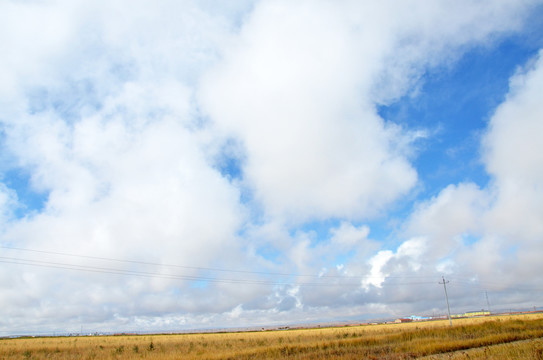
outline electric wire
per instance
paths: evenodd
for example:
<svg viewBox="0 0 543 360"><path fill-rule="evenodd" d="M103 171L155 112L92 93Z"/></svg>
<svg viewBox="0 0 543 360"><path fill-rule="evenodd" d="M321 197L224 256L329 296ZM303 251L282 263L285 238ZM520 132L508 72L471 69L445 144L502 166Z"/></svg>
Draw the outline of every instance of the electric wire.
<svg viewBox="0 0 543 360"><path fill-rule="evenodd" d="M248 284L252 285L285 286L305 286L344 287L357 287L361 286L363 277L357 276L350 276L334 277L335 282L328 281L320 282L286 281L247 279L222 278L203 276L185 275L166 273L132 270L68 263L30 259L0 256L0 263L5 263L40 267L101 273L130 276L134 276L152 278L159 278L173 280L178 280L197 281L214 283ZM397 285L409 285L432 284L434 282L405 282L403 283L386 283L386 286ZM339 279L346 280L359 280L355 282L351 281L338 281Z"/></svg>
<svg viewBox="0 0 543 360"><path fill-rule="evenodd" d="M230 269L207 267L188 266L175 264L160 263L144 261L113 258L75 254L60 252L40 250L14 247L0 246L1 249L15 250L29 252L64 256L107 261L122 263L126 263L176 268L194 270L208 271L225 272L249 274L267 275L291 277L327 278L337 278L342 279L346 276L340 275L326 275L287 273L258 271L248 270ZM435 276L423 275L408 275L406 276L387 276L387 278L396 278L400 279L411 278L435 278ZM378 279L382 276L369 276L363 275L358 278L371 279L373 278Z"/></svg>
<svg viewBox="0 0 543 360"><path fill-rule="evenodd" d="M26 265L49 268L72 270L100 273L134 276L152 278L158 278L174 280L203 281L201 282L220 283L242 284L257 285L296 286L313 286L336 287L360 286L361 282L324 282L320 283L308 282L283 282L262 280L242 279L218 278L161 273L147 272L120 269L81 265L54 262L24 259L18 258L0 257L0 263L6 263L22 265ZM396 283L393 285L405 285L432 284L432 282L412 282L408 283Z"/></svg>
<svg viewBox="0 0 543 360"><path fill-rule="evenodd" d="M241 278L217 277L146 271L123 269L90 265L84 265L62 262L38 260L14 257L0 256L0 263L4 263L33 266L37 267L61 269L130 276L199 282L257 285L278 286L323 286L327 287L350 286L362 286L363 280L380 279L392 279L393 281L382 281L379 286L384 287L412 285L424 285L435 284L435 281L404 281L410 279L436 279L437 275L410 275L400 276L384 275L378 276L362 275L358 276L340 275L323 275L270 272L219 268L188 266L173 264L167 264L145 261L112 258L24 248L0 246L0 249L13 250L40 254L44 254L92 260L108 261L123 264L142 265L175 269L191 270L249 275L289 277L291 279L277 279L273 280ZM451 281L450 286L457 286L484 289L503 286L503 284L483 282L472 277L448 277ZM534 289L515 286L514 288L507 287L508 290L525 291L533 291ZM292 281L296 278L301 279L311 278L313 282L299 281Z"/></svg>

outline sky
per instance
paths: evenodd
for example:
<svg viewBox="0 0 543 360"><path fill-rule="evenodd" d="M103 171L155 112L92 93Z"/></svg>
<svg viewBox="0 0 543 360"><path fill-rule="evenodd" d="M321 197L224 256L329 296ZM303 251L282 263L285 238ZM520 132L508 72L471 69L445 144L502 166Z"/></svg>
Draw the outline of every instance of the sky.
<svg viewBox="0 0 543 360"><path fill-rule="evenodd" d="M164 331L374 319L447 313L442 281L446 279L451 312L543 308L543 32L543 2L530 0L456 1L326 1L322 0L158 1L5 0L0 2L0 325L0 335L84 332Z"/></svg>

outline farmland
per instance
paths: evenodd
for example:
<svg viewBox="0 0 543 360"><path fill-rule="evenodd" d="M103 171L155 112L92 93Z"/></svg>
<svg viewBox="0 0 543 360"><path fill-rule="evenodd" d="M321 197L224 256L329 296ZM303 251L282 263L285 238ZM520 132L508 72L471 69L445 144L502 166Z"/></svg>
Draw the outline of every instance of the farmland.
<svg viewBox="0 0 543 360"><path fill-rule="evenodd" d="M448 321L417 322L400 324L353 326L329 328L252 332L200 334L109 336L21 338L0 340L0 359L202 359L267 359L271 358L314 359L334 358L343 359L399 359L418 358L437 359L446 358L460 359L543 358L543 314L523 315L453 320L453 327L448 326Z"/></svg>

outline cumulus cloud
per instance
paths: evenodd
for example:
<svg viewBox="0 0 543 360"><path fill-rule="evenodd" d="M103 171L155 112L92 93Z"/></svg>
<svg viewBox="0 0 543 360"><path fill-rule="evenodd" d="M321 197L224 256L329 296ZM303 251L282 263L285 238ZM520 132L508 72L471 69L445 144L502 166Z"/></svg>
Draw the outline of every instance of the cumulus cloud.
<svg viewBox="0 0 543 360"><path fill-rule="evenodd" d="M17 200L15 192L6 187L4 184L0 183L0 229L4 228L13 215L13 211L17 204Z"/></svg>
<svg viewBox="0 0 543 360"><path fill-rule="evenodd" d="M522 9L505 2L489 5L403 3L382 5L342 3L332 5L324 2L310 3L265 2L259 5L236 39L223 52L223 59L204 79L200 96L205 110L221 130L241 140L246 149L243 167L247 183L270 216L283 216L294 222L315 218L342 217L361 219L375 214L411 189L417 181L417 174L406 156L410 151L410 135L395 126L385 123L376 113L374 104L388 102L405 94L426 67L446 63L459 49L487 39L498 31L512 30L519 26Z"/></svg>
<svg viewBox="0 0 543 360"><path fill-rule="evenodd" d="M196 266L216 265L233 266L239 257L239 249L234 242L236 232L243 217L243 211L238 203L239 193L208 164L199 144L187 129L173 119L161 119L138 130L129 129L122 122L113 120L103 123L96 118L89 118L81 121L72 129L61 135L52 128L50 134L41 131L35 136L21 136L19 144L30 152L35 185L49 192L44 212L14 222L4 232L3 241L13 246L35 249L46 249L70 253ZM88 277L61 271L62 283L54 287L58 291L51 295L43 286L50 280L42 281L36 290L43 298L40 304L52 302L58 306L85 303L88 290L96 303L124 303L127 297L139 300L132 305L144 312L167 308L171 310L190 307L175 301L168 306L164 301L146 301L146 297L154 297L148 290L160 291L171 296L172 289L182 286L183 280L133 279L129 281L117 276ZM76 263L109 268L144 271L154 273L180 273L177 269L138 266L85 260ZM103 284L81 288L81 278ZM74 263L74 258L56 258L47 261ZM19 286L33 287L24 276ZM194 274L195 270L183 269L182 275ZM105 291L105 287L116 287L116 291ZM50 270L42 275L54 276ZM90 142L94 144L91 148L84 146ZM37 149L27 145L39 145ZM32 273L31 268L22 271Z"/></svg>
<svg viewBox="0 0 543 360"><path fill-rule="evenodd" d="M540 284L538 276L534 277L541 267L541 242L543 231L539 218L542 213L541 170L542 166L541 145L536 135L542 130L541 104L539 100L543 82L543 64L540 53L527 67L520 69L510 82L511 86L507 98L497 109L492 117L482 142L484 163L492 178L488 186L482 188L470 183L462 183L448 186L435 197L418 205L406 224L405 235L422 236L424 244L415 255L406 254L410 260L424 256L425 261L424 268L434 267L438 272L457 277L458 283L473 281L487 289L500 291L512 286L531 295ZM394 258L414 239L409 239L399 247L396 255L389 251L383 251L374 257L372 263L374 271L382 273L383 262L387 263L388 274L398 274L404 269ZM520 300L504 293L501 298L504 303L510 301L518 306Z"/></svg>
<svg viewBox="0 0 543 360"><path fill-rule="evenodd" d="M230 25L192 5L168 13L166 4L149 8L142 3L127 7L121 1L102 8L7 2L1 14L19 14L30 22L19 21L8 32L20 42L18 46L5 44L13 50L3 61L2 75L15 77L16 84L2 82L2 89L14 99L2 111L3 148L10 163L29 174L29 188L45 195L43 209L18 219L2 217L3 244L17 247L111 258L139 260L161 264L234 266L241 253L234 240L244 215L238 192L210 163L206 136L198 125L190 88L191 78L215 54L207 49ZM33 302L3 296L3 306L13 319L25 316L16 309L28 302L37 323L27 322L27 330L58 316L58 307L62 307L65 320L81 316L97 322L113 317L190 310L192 305L171 300L184 282L155 277L126 279L117 275L103 276L48 268L37 276L33 267L20 270L7 285L10 290L25 288L20 296ZM41 261L40 265L69 264L92 266L94 270L112 269L167 274L180 269L76 258L44 253L24 253L3 250L3 256ZM14 192L2 185L2 215L16 207ZM89 301L101 309L92 315L81 309ZM184 268L183 276L195 274L197 270ZM50 16L39 16L42 6ZM11 328L17 332L25 321ZM163 293L159 301L152 292ZM28 27L35 16L38 23ZM51 27L48 21L58 21Z"/></svg>
<svg viewBox="0 0 543 360"><path fill-rule="evenodd" d="M543 67L542 52L538 57L511 79L511 89L507 99L496 111L492 119L487 133L484 139L485 161L488 172L495 178L498 195L498 199L492 214L492 223L498 231L507 233L509 229L514 229L514 236L520 236L520 240L528 240L537 238L543 234L543 224L539 220L539 216L542 212L542 199L543 193L540 186L543 180L543 156L540 150L540 142L537 135L543 128L541 109L540 95L543 85Z"/></svg>
<svg viewBox="0 0 543 360"><path fill-rule="evenodd" d="M488 215L487 222L488 234L504 238L501 257L515 257L515 269L507 275L511 280L526 276L542 265L535 259L541 255L541 240L543 236L543 228L539 215L543 213L542 201L543 195L541 184L543 180L541 146L536 134L543 129L542 106L539 99L543 84L543 61L541 51L531 64L512 78L510 94L506 100L497 110L491 120L488 131L484 139L485 159L488 171L495 179L496 200ZM510 252L502 252L510 247ZM493 250L490 254L497 255Z"/></svg>
<svg viewBox="0 0 543 360"><path fill-rule="evenodd" d="M429 135L427 131L385 121L376 109L416 91L426 70L451 65L467 49L520 29L532 2L494 1L490 3L394 1L375 3L303 1L247 1L231 3L164 1L150 5L146 1L50 2L3 2L0 6L0 47L7 50L0 60L0 132L2 171L16 170L28 176L23 188L40 196L43 204L17 216L15 210L28 206L2 173L0 188L0 230L2 246L49 251L29 252L0 249L10 271L1 271L0 304L8 316L0 325L0 331L55 329L88 323L95 327L152 329L256 323L328 318L374 311L392 311L382 302L387 296L397 304L407 304L413 293L388 291L386 279L401 270L412 274L451 265L486 268L503 261L505 249L526 263L516 274L537 265L537 244L542 232L537 215L541 213L541 157L536 136L541 126L538 115L542 67L539 59L512 79L512 92L493 117L484 141L485 163L494 180L488 189L470 183L451 185L434 198L422 200L404 226L406 241L393 252L372 237L367 220L385 214L412 191L418 183L414 143ZM302 226L314 221L330 222L325 232Z"/></svg>
<svg viewBox="0 0 543 360"><path fill-rule="evenodd" d="M450 185L441 191L437 196L418 205L410 218L404 233L414 236L423 236L432 239L429 250L432 257L438 259L457 250L459 246L464 245L463 234L481 235L483 225L481 221L491 201L490 195L473 183L462 183L458 185Z"/></svg>

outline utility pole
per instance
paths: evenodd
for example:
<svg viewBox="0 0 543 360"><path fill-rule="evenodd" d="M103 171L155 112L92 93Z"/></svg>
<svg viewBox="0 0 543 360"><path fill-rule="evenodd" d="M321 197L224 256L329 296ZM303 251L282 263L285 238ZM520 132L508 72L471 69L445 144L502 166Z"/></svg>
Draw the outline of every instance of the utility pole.
<svg viewBox="0 0 543 360"><path fill-rule="evenodd" d="M446 284L450 282L444 279L444 276L442 276L442 278L443 282L439 282L439 284L443 284L444 286L444 288L446 299L448 311L448 315L450 326L452 326L452 322L451 317L449 304L447 291L446 288Z"/></svg>

